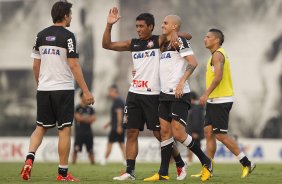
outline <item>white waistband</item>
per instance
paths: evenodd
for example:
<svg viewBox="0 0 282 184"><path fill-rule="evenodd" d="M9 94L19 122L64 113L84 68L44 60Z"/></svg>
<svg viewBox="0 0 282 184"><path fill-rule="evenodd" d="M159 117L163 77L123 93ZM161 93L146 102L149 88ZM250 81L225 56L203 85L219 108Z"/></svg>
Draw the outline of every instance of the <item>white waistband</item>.
<svg viewBox="0 0 282 184"><path fill-rule="evenodd" d="M234 102L234 97L233 96L230 96L226 97L222 97L214 98L210 98L206 101L209 103L211 103L215 104L222 103Z"/></svg>

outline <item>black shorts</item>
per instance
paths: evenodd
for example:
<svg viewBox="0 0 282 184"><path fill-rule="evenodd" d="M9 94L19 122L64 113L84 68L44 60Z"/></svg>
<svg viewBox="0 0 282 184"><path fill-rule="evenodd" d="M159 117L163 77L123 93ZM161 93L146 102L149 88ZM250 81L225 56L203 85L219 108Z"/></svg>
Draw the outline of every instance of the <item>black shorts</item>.
<svg viewBox="0 0 282 184"><path fill-rule="evenodd" d="M219 134L227 134L228 130L229 113L232 107L233 103L234 102L229 102L227 103L223 103L217 104L207 103L206 109L205 122L204 126L212 125L213 131L214 133Z"/></svg>
<svg viewBox="0 0 282 184"><path fill-rule="evenodd" d="M111 143L117 142L122 143L124 143L125 135L124 131L123 130L122 134L119 134L115 131L117 130L111 130L111 131L108 136L108 141Z"/></svg>
<svg viewBox="0 0 282 184"><path fill-rule="evenodd" d="M155 131L159 131L160 129L158 115L159 95L146 95L129 92L127 96L126 104L125 109L125 113L127 118L127 122L125 122L125 128L128 129L138 129L141 131L145 130L144 129L144 124L146 123L147 128L150 130Z"/></svg>
<svg viewBox="0 0 282 184"><path fill-rule="evenodd" d="M46 128L51 128L56 126L57 123L58 130L59 129L63 129L63 127L72 126L73 119L74 115L74 90L59 90L57 91L37 91L37 125Z"/></svg>
<svg viewBox="0 0 282 184"><path fill-rule="evenodd" d="M79 134L81 135L77 135L75 136L75 140L74 147L75 151L80 152L82 151L82 147L85 143L86 147L87 152L88 152L92 153L93 151L93 135L89 134L90 135Z"/></svg>
<svg viewBox="0 0 282 184"><path fill-rule="evenodd" d="M187 126L187 123L188 111L191 105L182 101L161 101L159 107L159 117L169 122L171 122L173 118L174 119L180 123L185 127Z"/></svg>

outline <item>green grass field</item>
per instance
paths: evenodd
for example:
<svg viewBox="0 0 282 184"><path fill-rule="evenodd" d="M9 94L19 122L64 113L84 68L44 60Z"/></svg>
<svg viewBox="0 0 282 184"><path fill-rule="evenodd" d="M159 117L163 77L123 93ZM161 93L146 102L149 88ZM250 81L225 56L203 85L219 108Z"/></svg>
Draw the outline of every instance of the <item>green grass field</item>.
<svg viewBox="0 0 282 184"><path fill-rule="evenodd" d="M82 181L80 183L90 184L125 183L132 183L136 184L145 183L152 183L143 181L144 178L152 175L159 168L159 164L145 164L137 163L136 168L136 172L137 180L133 181L119 182L121 181L113 181L112 178L118 175L125 168L120 164L109 164L105 166L95 165L94 166L84 163L78 163L78 164L70 166L70 171ZM255 170L247 179L240 179L241 167L239 164L215 164L215 176L205 183L218 184L238 184L242 183L251 184L278 184L282 183L282 164L258 164ZM58 183L55 181L57 173L57 164L53 163L36 163L33 168L32 173L32 179L27 183ZM0 183L11 184L24 183L21 179L19 174L23 163L0 163ZM191 178L190 175L200 171L200 164L196 163L188 167L188 177L183 181L177 181L175 168L173 163L170 166L170 180L164 183L177 183L182 184L186 183L193 184L202 183L199 178ZM165 182L156 182L160 184Z"/></svg>

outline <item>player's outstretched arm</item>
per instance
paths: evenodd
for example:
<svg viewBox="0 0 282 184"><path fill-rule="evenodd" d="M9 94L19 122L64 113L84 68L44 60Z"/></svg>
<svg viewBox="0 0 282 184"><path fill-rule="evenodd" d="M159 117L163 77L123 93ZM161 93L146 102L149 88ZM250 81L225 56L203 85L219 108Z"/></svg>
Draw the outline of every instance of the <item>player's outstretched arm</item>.
<svg viewBox="0 0 282 184"><path fill-rule="evenodd" d="M178 32L174 31L172 34L170 41L170 45L174 48L177 49L179 47L180 43L179 42L179 38L177 37L183 37L188 40L192 39L192 35L189 33L182 32ZM159 39L159 43L161 47L162 46L164 42L168 41L166 40L166 36L164 35L160 35Z"/></svg>
<svg viewBox="0 0 282 184"><path fill-rule="evenodd" d="M112 7L114 8L110 9L107 19L107 23L103 36L102 43L102 47L106 49L118 51L129 51L130 49L131 40L126 41L112 42L111 35L112 26L121 18L119 14L119 11L117 7Z"/></svg>

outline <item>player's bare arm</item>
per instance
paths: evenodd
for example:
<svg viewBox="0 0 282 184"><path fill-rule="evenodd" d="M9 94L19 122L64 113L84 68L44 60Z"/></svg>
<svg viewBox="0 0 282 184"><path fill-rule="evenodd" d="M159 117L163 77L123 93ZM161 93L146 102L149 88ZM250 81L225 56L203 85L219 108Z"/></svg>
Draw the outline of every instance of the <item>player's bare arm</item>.
<svg viewBox="0 0 282 184"><path fill-rule="evenodd" d="M118 108L117 110L116 108L117 120L117 133L120 134L121 134L123 130L122 129L123 114L123 109L122 108Z"/></svg>
<svg viewBox="0 0 282 184"><path fill-rule="evenodd" d="M102 43L102 47L109 50L122 51L129 51L130 49L131 40L124 41L112 42L111 35L112 26L121 18L119 14L119 11L117 7L112 7L114 8L110 9L107 19L107 23L103 36Z"/></svg>
<svg viewBox="0 0 282 184"><path fill-rule="evenodd" d="M86 116L86 117L82 115L79 113L75 113L74 118L75 116L76 121L80 122L80 123L82 122L87 124L91 124L95 122L96 120L96 115L92 115Z"/></svg>
<svg viewBox="0 0 282 184"><path fill-rule="evenodd" d="M40 59L36 59L35 57L33 64L33 70L36 83L37 87L38 86L39 76L40 67L41 61Z"/></svg>
<svg viewBox="0 0 282 184"><path fill-rule="evenodd" d="M196 68L198 64L196 59L194 55L187 55L189 56L185 56L186 61L188 62L188 67L187 65L186 70L185 72L181 78L176 88L175 97L177 98L181 98L183 95L183 90L186 80L190 79L189 78L192 74Z"/></svg>
<svg viewBox="0 0 282 184"><path fill-rule="evenodd" d="M71 70L77 83L81 89L83 93L83 98L86 104L89 105L94 104L94 98L92 94L90 92L86 84L82 73L81 68L78 62L78 59L76 58L68 58L67 60Z"/></svg>
<svg viewBox="0 0 282 184"><path fill-rule="evenodd" d="M188 33L180 32L173 31L171 35L170 44L172 47L176 49L179 48L179 37L183 37L188 40L192 39L192 35ZM162 34L162 35L159 36L159 45L162 46L164 42L165 43L167 41L166 36Z"/></svg>
<svg viewBox="0 0 282 184"><path fill-rule="evenodd" d="M86 119L87 123L91 124L95 122L96 120L96 115L92 114L92 115L86 117Z"/></svg>
<svg viewBox="0 0 282 184"><path fill-rule="evenodd" d="M200 98L199 103L203 106L205 105L209 95L211 94L214 89L218 86L222 79L224 66L224 57L222 53L217 51L212 55L212 64L214 67L215 76L211 84Z"/></svg>

